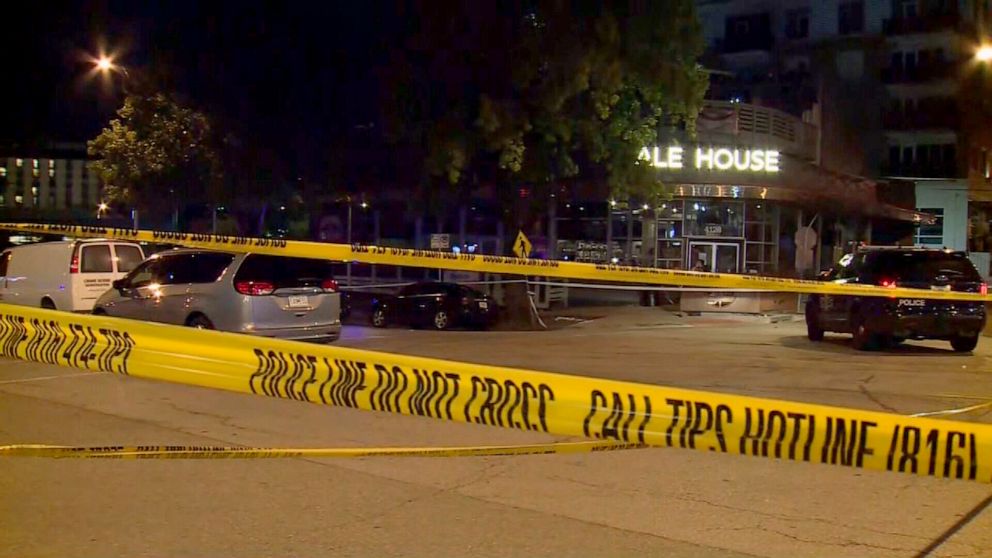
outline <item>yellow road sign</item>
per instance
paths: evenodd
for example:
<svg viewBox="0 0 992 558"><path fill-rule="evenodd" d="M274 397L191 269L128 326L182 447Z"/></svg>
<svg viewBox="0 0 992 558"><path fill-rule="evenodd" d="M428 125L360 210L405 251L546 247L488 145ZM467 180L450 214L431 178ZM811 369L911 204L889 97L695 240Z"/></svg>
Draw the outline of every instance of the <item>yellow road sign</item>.
<svg viewBox="0 0 992 558"><path fill-rule="evenodd" d="M521 229L518 234L514 243L513 251L518 258L528 258L532 250L532 244Z"/></svg>

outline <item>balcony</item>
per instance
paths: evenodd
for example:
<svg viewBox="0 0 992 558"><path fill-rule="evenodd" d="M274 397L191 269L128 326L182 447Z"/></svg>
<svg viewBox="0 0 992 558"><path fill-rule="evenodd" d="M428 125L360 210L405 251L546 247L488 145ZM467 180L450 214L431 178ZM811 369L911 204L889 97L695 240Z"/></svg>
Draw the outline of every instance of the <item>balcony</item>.
<svg viewBox="0 0 992 558"><path fill-rule="evenodd" d="M885 84L892 84L921 83L951 79L955 79L960 69L960 63L942 60L918 64L913 66L891 66L882 70L882 79Z"/></svg>
<svg viewBox="0 0 992 558"><path fill-rule="evenodd" d="M697 131L700 141L722 144L750 145L777 149L783 152L808 160L815 160L817 151L818 131L816 126L802 121L800 118L775 109L748 104L719 101L706 101L704 107L697 120Z"/></svg>
<svg viewBox="0 0 992 558"><path fill-rule="evenodd" d="M938 178L957 178L961 177L961 170L955 162L924 163L916 162L910 163L888 163L883 165L882 174L888 177Z"/></svg>
<svg viewBox="0 0 992 558"><path fill-rule="evenodd" d="M927 33L931 33L944 30L956 30L960 28L963 19L957 14L936 14L927 16L905 17L888 19L883 21L883 30L886 35L901 35Z"/></svg>
<svg viewBox="0 0 992 558"><path fill-rule="evenodd" d="M947 107L941 107L927 108L922 106L917 110L910 113L895 111L886 112L883 116L883 125L886 130L897 131L926 130L956 130L960 122L954 105Z"/></svg>

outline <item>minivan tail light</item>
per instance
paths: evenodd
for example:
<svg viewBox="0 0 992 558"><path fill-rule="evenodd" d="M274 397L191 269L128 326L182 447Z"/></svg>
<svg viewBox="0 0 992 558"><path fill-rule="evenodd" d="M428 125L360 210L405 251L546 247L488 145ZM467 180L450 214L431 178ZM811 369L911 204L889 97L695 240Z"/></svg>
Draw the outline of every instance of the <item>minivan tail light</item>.
<svg viewBox="0 0 992 558"><path fill-rule="evenodd" d="M253 296L259 296L272 294L275 289L273 283L264 281L237 281L234 286L237 292L241 294Z"/></svg>
<svg viewBox="0 0 992 558"><path fill-rule="evenodd" d="M71 260L69 274L75 274L79 273L80 268L79 253L73 255Z"/></svg>
<svg viewBox="0 0 992 558"><path fill-rule="evenodd" d="M339 286L337 282L333 279L327 279L321 282L321 288L326 291L331 292L336 292L339 290Z"/></svg>

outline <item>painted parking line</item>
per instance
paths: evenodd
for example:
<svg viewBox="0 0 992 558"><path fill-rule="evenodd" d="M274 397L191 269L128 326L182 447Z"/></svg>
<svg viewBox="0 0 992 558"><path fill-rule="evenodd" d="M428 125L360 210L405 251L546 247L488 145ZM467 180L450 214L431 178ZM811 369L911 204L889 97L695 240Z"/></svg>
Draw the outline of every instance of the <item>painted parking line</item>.
<svg viewBox="0 0 992 558"><path fill-rule="evenodd" d="M5 384L24 383L50 380L55 379L61 379L78 377L83 376L90 376L95 377L99 375L91 372L81 372L79 373L65 374L28 378L22 378L10 380L0 380L0 385Z"/></svg>

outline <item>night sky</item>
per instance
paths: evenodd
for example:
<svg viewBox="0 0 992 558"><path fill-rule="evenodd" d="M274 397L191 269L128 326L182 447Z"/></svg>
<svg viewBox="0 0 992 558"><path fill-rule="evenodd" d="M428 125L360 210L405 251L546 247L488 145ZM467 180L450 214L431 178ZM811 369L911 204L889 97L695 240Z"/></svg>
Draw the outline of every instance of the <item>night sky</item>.
<svg viewBox="0 0 992 558"><path fill-rule="evenodd" d="M4 53L5 110L0 111L0 140L5 142L84 141L96 135L122 101L119 83L92 76L86 56L103 50L116 54L116 61L137 73L153 76L191 105L212 114L218 124L290 174L300 173L318 181L326 170L325 158L331 142L359 126L375 120L377 95L373 68L387 58L389 50L402 44L399 4L355 2L202 2L146 1L18 2L5 7L0 43Z"/></svg>

